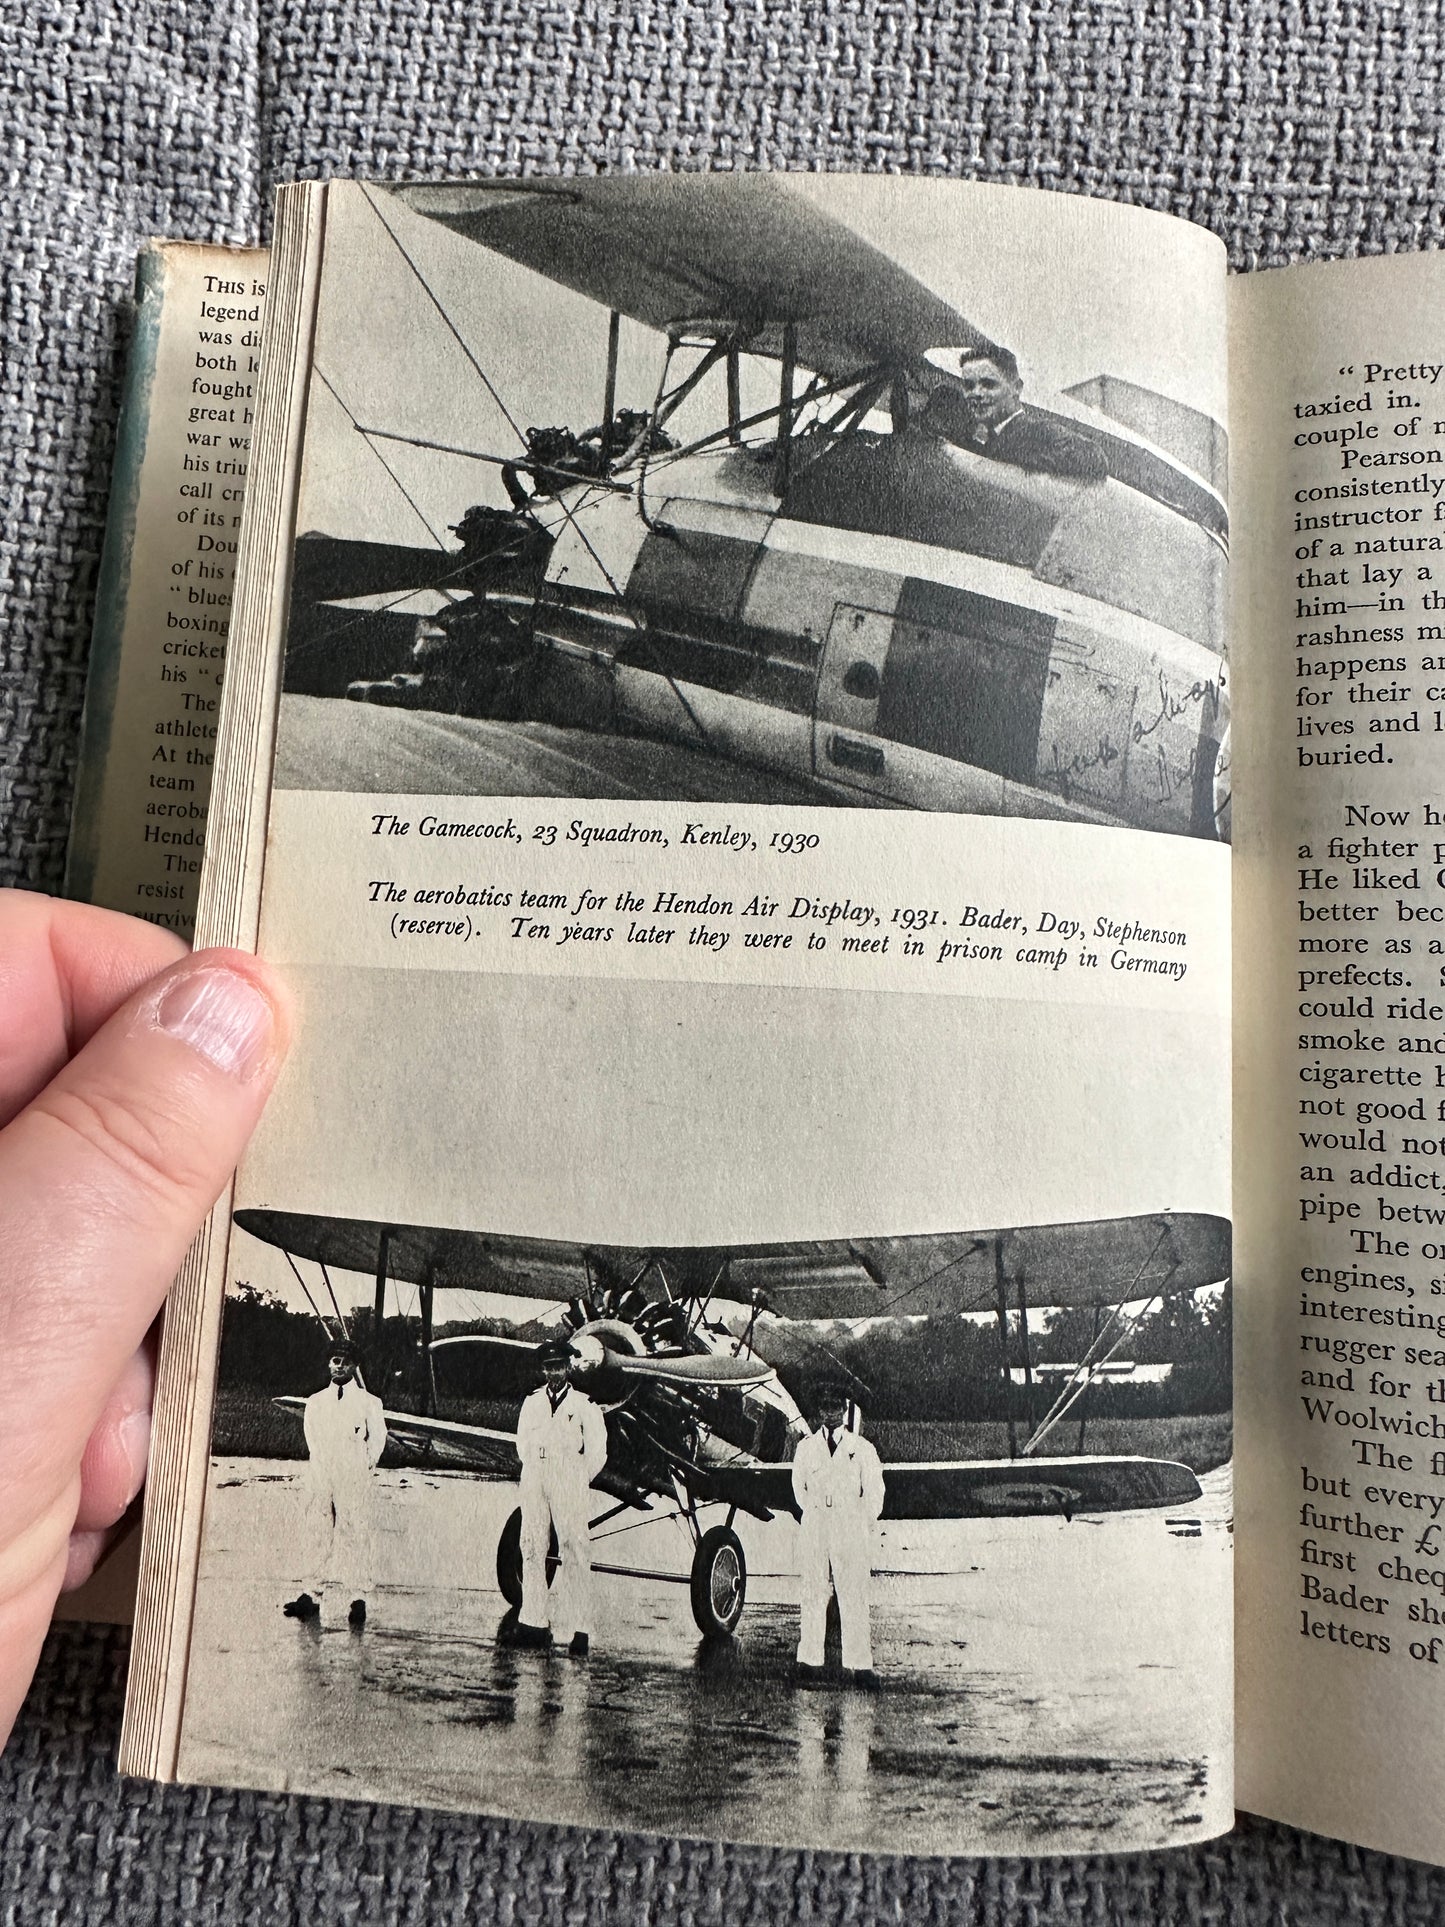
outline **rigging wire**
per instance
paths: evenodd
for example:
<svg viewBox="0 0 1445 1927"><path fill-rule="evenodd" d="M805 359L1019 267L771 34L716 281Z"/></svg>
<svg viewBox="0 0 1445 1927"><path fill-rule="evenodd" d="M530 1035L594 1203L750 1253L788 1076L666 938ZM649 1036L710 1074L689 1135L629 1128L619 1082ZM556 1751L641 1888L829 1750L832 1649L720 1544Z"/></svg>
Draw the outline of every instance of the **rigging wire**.
<svg viewBox="0 0 1445 1927"><path fill-rule="evenodd" d="M440 590L466 576L477 564L478 558L463 551L443 551L457 557L457 566L436 578L432 583L409 587L376 608L363 610L353 615L348 621L322 635L288 646L288 657L294 660L316 649L329 648L351 630L379 616L387 614L413 598L427 587ZM481 559L489 561L505 557L508 549L500 547ZM449 599L454 604L466 600L473 592L468 588L464 593Z"/></svg>
<svg viewBox="0 0 1445 1927"><path fill-rule="evenodd" d="M361 183L363 196L410 269L413 275L487 390L496 406L525 448L526 436L474 354L449 317L422 274L414 259L380 208L369 184Z"/></svg>
<svg viewBox="0 0 1445 1927"><path fill-rule="evenodd" d="M316 375L346 415L352 426L363 438L368 449L380 464L440 549L446 552L446 544L393 468L371 438L368 430L362 426L349 406L319 364L313 364Z"/></svg>
<svg viewBox="0 0 1445 1927"><path fill-rule="evenodd" d="M1024 1454L1028 1454L1066 1414L1092 1381L1097 1366L1107 1362L1131 1334L1154 1304L1163 1298L1163 1286L1156 1288L1133 1317L1124 1323L1118 1337L1101 1358L1097 1356L1112 1327L1123 1320L1123 1312L1140 1280L1172 1230L1167 1220L1162 1226L1152 1246L1099 1332L1092 1340L1074 1377L1065 1386L1025 1443Z"/></svg>
<svg viewBox="0 0 1445 1927"><path fill-rule="evenodd" d="M520 461L515 457L495 455L489 452L356 422L356 426L362 435L419 447L496 467L526 468L528 472L557 478L571 485L582 483L606 492L624 495L633 494L633 485L604 476L586 475L560 465L533 460Z"/></svg>
<svg viewBox="0 0 1445 1927"><path fill-rule="evenodd" d="M1039 1424L1023 1448L1023 1455L1028 1456L1043 1439L1066 1415L1090 1387L1098 1373L1133 1334L1155 1305L1162 1303L1163 1292L1156 1292L1154 1296L1141 1304L1140 1309L1126 1324L1115 1341L1101 1357L1089 1363L1086 1375L1083 1360L1049 1412Z"/></svg>
<svg viewBox="0 0 1445 1927"><path fill-rule="evenodd" d="M711 748L711 738L673 676L659 657L646 620L627 602L622 589L569 506L560 496L553 496L555 501L625 613L633 622L643 643L649 650L659 672L667 682L704 745ZM450 333L472 366L525 450L528 446L525 433L509 410L473 352L428 284L411 255L382 212L369 185L362 183L362 193Z"/></svg>
<svg viewBox="0 0 1445 1927"><path fill-rule="evenodd" d="M903 1289L876 1310L853 1319L840 1321L848 1327L850 1335L870 1320L887 1316L895 1306L922 1290L986 1246L976 1240L969 1247L946 1261L924 1277ZM982 1306L980 1311L990 1309Z"/></svg>

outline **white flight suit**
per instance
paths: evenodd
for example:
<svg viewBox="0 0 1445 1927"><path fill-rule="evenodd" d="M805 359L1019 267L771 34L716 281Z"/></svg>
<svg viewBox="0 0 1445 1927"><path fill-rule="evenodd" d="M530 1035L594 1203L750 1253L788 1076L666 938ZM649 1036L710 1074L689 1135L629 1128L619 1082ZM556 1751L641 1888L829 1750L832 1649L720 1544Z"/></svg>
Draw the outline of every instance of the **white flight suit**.
<svg viewBox="0 0 1445 1927"><path fill-rule="evenodd" d="M869 1599L874 1531L884 1503L883 1471L873 1445L857 1434L839 1427L831 1453L827 1432L820 1428L800 1441L792 1465L792 1487L802 1517L798 1537L801 1583L801 1631L797 1657L800 1665L820 1668L824 1662L825 1623L830 1584L837 1597L842 1639L842 1666L849 1671L872 1670Z"/></svg>
<svg viewBox="0 0 1445 1927"><path fill-rule="evenodd" d="M545 1387L529 1395L522 1405L517 1427L517 1449L520 1460L522 1587L520 1623L537 1628L551 1627L554 1637L568 1642L575 1632L592 1632L591 1564L588 1528L591 1509L590 1484L607 1462L607 1437L604 1413L591 1399L570 1384L555 1408ZM550 1528L555 1528L561 1565L549 1599L546 1572Z"/></svg>
<svg viewBox="0 0 1445 1927"><path fill-rule="evenodd" d="M330 1384L307 1399L302 1417L308 1454L307 1482L322 1593L340 1594L344 1608L368 1591L372 1564L368 1519L372 1476L387 1439L382 1400L368 1392L353 1378L338 1386Z"/></svg>

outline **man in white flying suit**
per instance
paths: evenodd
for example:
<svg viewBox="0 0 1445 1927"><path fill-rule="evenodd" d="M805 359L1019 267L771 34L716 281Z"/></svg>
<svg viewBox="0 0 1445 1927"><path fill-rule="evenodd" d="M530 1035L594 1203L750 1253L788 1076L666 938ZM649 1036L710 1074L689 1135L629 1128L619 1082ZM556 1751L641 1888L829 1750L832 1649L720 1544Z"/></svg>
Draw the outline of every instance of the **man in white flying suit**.
<svg viewBox="0 0 1445 1927"><path fill-rule="evenodd" d="M872 1659L869 1598L874 1532L886 1496L882 1468L875 1448L847 1425L848 1391L844 1385L830 1383L818 1389L819 1426L799 1443L792 1465L792 1489L802 1518L798 1537L801 1580L801 1633L796 1662L800 1678L817 1678L823 1670L826 1614L830 1589L836 1594L840 1618L843 1668L865 1690L876 1690L878 1683Z"/></svg>
<svg viewBox="0 0 1445 1927"><path fill-rule="evenodd" d="M324 1600L346 1600L350 1625L360 1630L366 1619L365 1593L370 1577L368 1519L371 1479L387 1438L382 1400L366 1391L358 1378L356 1359L349 1347L337 1346L329 1359L329 1384L306 1400L302 1416L308 1459L306 1476L312 1531L320 1575L319 1599L305 1592L283 1608L288 1615L305 1620L320 1617Z"/></svg>
<svg viewBox="0 0 1445 1927"><path fill-rule="evenodd" d="M546 1344L538 1355L547 1382L523 1402L517 1427L517 1448L520 1464L522 1591L517 1637L524 1644L544 1643L549 1636L569 1640L572 1656L587 1657L592 1629L592 1592L589 1535L592 1479L602 1471L607 1459L607 1428L602 1410L571 1383L572 1347L563 1340ZM555 1529L561 1566L549 1597L546 1567L550 1532Z"/></svg>

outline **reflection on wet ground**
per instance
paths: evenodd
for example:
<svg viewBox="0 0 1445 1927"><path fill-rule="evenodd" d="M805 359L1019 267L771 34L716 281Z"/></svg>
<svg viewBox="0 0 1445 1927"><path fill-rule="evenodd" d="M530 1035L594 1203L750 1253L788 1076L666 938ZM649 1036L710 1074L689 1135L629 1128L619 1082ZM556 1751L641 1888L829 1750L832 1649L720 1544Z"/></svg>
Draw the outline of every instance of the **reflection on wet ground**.
<svg viewBox="0 0 1445 1927"><path fill-rule="evenodd" d="M185 1777L351 1793L593 1825L825 1845L944 1851L1120 1847L1199 1837L1227 1822L1227 1640L1200 1636L1229 1611L1223 1486L1199 1509L1203 1533L1171 1532L1159 1513L1105 1521L988 1521L929 1527L931 1576L877 1582L873 1631L884 1691L867 1695L838 1680L802 1688L793 1681L797 1593L784 1576L755 1578L737 1639L712 1645L697 1635L684 1586L615 1577L598 1579L598 1628L589 1661L508 1644L502 1598L489 1583L492 1548L516 1489L451 1478L393 1474L379 1500L375 1587L365 1633L283 1619L278 1605L299 1586L296 1483L233 1462L215 1482L208 1521L208 1575L193 1652L182 1760Z"/></svg>

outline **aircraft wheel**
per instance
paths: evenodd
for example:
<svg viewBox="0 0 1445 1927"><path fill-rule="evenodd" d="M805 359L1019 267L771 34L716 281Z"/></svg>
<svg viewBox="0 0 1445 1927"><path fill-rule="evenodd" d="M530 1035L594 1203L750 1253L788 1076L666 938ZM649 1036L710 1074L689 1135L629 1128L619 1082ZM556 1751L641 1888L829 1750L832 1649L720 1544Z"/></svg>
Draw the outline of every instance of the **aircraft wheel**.
<svg viewBox="0 0 1445 1927"><path fill-rule="evenodd" d="M507 1519L498 1540L496 1555L496 1573L498 1586L510 1607L519 1608L523 1597L521 1539L522 1508L516 1507ZM547 1582L550 1587L560 1563L556 1534L554 1529L550 1532L547 1562Z"/></svg>
<svg viewBox="0 0 1445 1927"><path fill-rule="evenodd" d="M736 1534L727 1527L717 1526L704 1533L694 1555L690 1585L692 1610L699 1630L708 1638L732 1634L742 1614L746 1591L746 1563L742 1545Z"/></svg>
<svg viewBox="0 0 1445 1927"><path fill-rule="evenodd" d="M1232 819L1231 728L1227 722L1210 767L1202 757L1196 772L1191 829L1195 834L1225 842L1231 841Z"/></svg>

